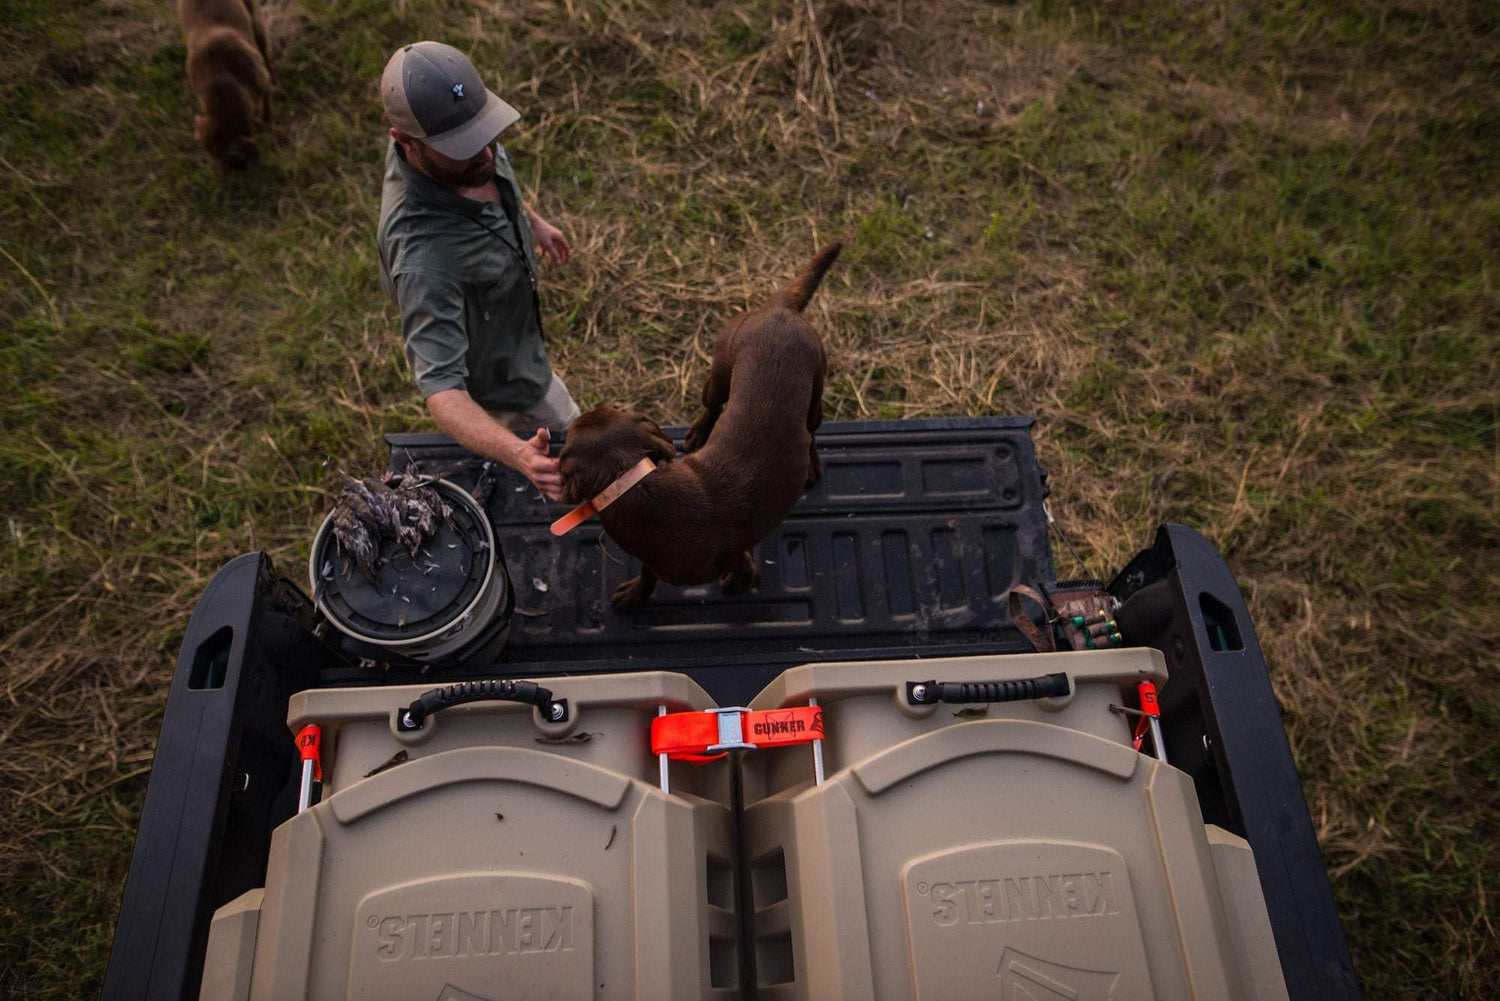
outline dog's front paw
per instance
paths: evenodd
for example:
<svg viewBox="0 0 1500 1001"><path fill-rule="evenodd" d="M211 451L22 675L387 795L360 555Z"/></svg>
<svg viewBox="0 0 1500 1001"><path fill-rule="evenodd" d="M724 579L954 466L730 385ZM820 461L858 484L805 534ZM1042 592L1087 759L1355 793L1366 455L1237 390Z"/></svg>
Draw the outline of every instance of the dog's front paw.
<svg viewBox="0 0 1500 1001"><path fill-rule="evenodd" d="M756 577L753 573L747 574L736 571L721 576L718 582L724 594L735 595L746 593L753 589L756 583Z"/></svg>
<svg viewBox="0 0 1500 1001"><path fill-rule="evenodd" d="M749 591L756 585L757 577L754 562L748 553L744 553L740 564L736 568L721 576L718 582L724 593L732 595L745 593Z"/></svg>
<svg viewBox="0 0 1500 1001"><path fill-rule="evenodd" d="M611 599L611 605L614 611L622 613L637 612L645 607L651 595L653 588L645 584L639 575L621 584L615 591Z"/></svg>

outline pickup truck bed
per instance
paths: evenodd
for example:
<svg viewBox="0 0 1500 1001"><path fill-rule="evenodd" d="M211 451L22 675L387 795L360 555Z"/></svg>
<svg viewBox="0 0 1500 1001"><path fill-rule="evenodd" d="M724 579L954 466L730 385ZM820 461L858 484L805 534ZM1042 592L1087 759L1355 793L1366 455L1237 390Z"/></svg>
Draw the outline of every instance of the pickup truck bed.
<svg viewBox="0 0 1500 1001"><path fill-rule="evenodd" d="M528 484L503 469L487 504L513 585L508 642L493 663L470 663L437 677L415 669L362 667L338 651L301 587L278 574L264 554L246 554L229 563L205 590L189 623L171 687L106 981L105 999L196 999L208 927L214 908L263 883L271 831L295 810L297 759L286 725L288 698L305 688L439 682L453 678L666 670L688 673L722 706L742 705L783 669L807 662L1030 652L999 597L1014 583L1045 584L1054 580L1045 513L1046 479L1032 448L1029 417L826 423L817 436L827 475L755 554L760 581L752 593L728 598L712 587L661 588L643 613L623 617L610 611L607 597L638 568L591 523L558 540L547 529L564 508L544 502ZM1171 675L1161 697L1169 761L1193 777L1205 820L1245 837L1253 847L1287 985L1292 999L1358 998L1359 991L1269 679L1238 586L1211 543L1188 528L1169 526L1111 582L1127 644L1161 649ZM393 469L415 464L468 488L480 475L479 461L441 434L389 435Z"/></svg>

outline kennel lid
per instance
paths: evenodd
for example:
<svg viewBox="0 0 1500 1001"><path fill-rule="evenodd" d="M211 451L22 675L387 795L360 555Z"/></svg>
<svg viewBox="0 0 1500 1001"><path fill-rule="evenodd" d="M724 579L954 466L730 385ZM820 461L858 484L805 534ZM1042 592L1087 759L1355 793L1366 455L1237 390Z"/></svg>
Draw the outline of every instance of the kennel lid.
<svg viewBox="0 0 1500 1001"><path fill-rule="evenodd" d="M420 547L415 559L394 539L380 539L374 582L366 578L349 558L340 553L328 516L315 539L310 567L317 604L336 626L354 636L374 642L410 644L447 629L470 612L491 585L495 565L493 532L485 516L466 492L443 480L431 484L452 508L450 522L441 522L435 534Z"/></svg>

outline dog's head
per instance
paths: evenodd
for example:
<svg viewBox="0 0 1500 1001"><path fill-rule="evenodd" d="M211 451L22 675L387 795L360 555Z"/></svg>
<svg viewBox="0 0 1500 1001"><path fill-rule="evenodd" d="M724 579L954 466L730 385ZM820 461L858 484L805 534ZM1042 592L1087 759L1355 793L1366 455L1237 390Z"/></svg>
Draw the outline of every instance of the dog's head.
<svg viewBox="0 0 1500 1001"><path fill-rule="evenodd" d="M672 460L676 454L675 445L654 421L641 414L601 407L581 415L568 430L566 443L559 456L559 470L563 483L563 498L566 503L576 504L595 496L644 457L656 460Z"/></svg>

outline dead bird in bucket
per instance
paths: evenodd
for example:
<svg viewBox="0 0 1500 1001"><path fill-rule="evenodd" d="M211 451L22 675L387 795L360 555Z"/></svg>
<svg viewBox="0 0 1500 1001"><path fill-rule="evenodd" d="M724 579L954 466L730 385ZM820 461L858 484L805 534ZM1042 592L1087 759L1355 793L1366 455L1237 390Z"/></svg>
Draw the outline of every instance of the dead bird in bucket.
<svg viewBox="0 0 1500 1001"><path fill-rule="evenodd" d="M422 544L434 535L442 521L451 525L452 509L429 484L430 480L412 475L396 477L396 487L373 475L359 480L341 473L346 486L338 497L332 516L332 529L341 554L352 561L373 585L380 563L380 539L395 539L414 560ZM343 572L347 577L348 569L344 564Z"/></svg>

